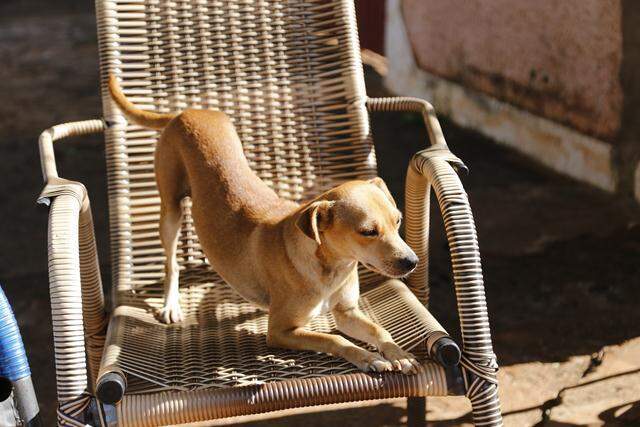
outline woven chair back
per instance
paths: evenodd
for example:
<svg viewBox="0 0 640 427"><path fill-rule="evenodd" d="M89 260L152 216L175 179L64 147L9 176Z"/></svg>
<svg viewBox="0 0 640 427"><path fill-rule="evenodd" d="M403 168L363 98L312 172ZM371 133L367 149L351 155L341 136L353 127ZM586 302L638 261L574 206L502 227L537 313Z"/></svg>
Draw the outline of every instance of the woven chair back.
<svg viewBox="0 0 640 427"><path fill-rule="evenodd" d="M296 201L302 201L346 180L375 176L376 171L375 154L370 136L354 9L352 0L235 0L96 0L100 53L101 83L104 116L109 125L106 141L113 278L118 291L131 291L141 287L158 285L163 276L163 253L158 236L159 199L154 180L153 154L158 132L129 125L109 97L106 82L110 72L120 76L125 94L139 107L160 112L180 111L188 107L221 110L231 117L242 141L245 153L253 170L281 196ZM185 213L179 248L179 262L188 269L206 267L206 261L200 249L190 213L189 200L183 203Z"/></svg>

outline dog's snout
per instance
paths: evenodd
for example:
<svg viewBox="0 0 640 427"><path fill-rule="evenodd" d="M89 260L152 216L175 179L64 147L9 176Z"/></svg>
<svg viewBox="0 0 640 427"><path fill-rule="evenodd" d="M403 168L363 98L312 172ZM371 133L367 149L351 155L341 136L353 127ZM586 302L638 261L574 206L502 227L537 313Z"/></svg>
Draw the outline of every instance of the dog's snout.
<svg viewBox="0 0 640 427"><path fill-rule="evenodd" d="M414 269L418 263L418 259L416 255L412 254L412 255L401 258L396 261L397 267L399 270L406 271L410 271Z"/></svg>

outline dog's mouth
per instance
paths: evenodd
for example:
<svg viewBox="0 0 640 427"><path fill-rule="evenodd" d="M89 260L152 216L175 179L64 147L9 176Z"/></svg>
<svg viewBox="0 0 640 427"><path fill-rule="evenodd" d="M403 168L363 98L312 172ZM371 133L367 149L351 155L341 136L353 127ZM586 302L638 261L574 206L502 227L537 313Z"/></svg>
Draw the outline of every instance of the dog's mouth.
<svg viewBox="0 0 640 427"><path fill-rule="evenodd" d="M409 275L415 268L407 272L400 274L383 271L368 263L362 262L363 265L368 269L374 272L384 276L392 278L397 279L403 278Z"/></svg>

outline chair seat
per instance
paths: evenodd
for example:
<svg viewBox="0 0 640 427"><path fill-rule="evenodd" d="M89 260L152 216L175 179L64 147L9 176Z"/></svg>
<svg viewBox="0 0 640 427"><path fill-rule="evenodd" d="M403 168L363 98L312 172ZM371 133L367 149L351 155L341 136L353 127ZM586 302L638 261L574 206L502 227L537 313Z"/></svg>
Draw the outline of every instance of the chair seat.
<svg viewBox="0 0 640 427"><path fill-rule="evenodd" d="M158 321L154 313L162 304L162 295L159 287L146 288L120 296L120 304L112 315L102 366L121 371L127 378L127 395L163 391L186 391L263 384L271 382L352 374L360 371L343 359L320 353L271 348L266 345L268 315L243 299L213 273L202 269L195 269L182 274L181 299L185 320L178 324L166 325ZM413 352L421 361L426 361L425 340L434 327L425 308L401 281L390 280L362 294L359 305L371 319L387 329L400 346ZM315 318L309 326L312 330L337 333L332 314L325 314Z"/></svg>

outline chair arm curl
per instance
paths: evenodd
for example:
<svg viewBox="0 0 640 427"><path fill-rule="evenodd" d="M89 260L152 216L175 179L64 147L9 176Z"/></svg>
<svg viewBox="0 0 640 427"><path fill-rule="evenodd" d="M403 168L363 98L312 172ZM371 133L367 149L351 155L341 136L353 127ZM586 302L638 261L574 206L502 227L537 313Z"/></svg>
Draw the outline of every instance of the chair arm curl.
<svg viewBox="0 0 640 427"><path fill-rule="evenodd" d="M50 207L48 230L48 265L57 379L57 390L60 406L58 413L60 423L74 425L74 420L68 418L74 414L82 412L88 401L86 391L92 389L99 367L107 322L89 198L85 187L80 183L60 178L57 173L53 146L53 142L66 137L101 132L105 124L99 119L57 125L44 131L39 138L42 171L46 186L37 201Z"/></svg>
<svg viewBox="0 0 640 427"><path fill-rule="evenodd" d="M405 229L405 236L408 244L414 251L420 260L417 267L407 280L409 286L416 295L424 304L428 305L429 290L428 283L428 246L429 228L430 188L423 177L413 165L418 163L422 164L424 159L438 157L454 165L457 169L467 171L466 167L462 161L450 152L446 142L440 125L432 105L425 100L409 97L389 97L385 98L367 98L367 108L373 112L416 112L421 113L428 133L430 146L414 156L408 169L405 192L405 212L406 216Z"/></svg>
<svg viewBox="0 0 640 427"><path fill-rule="evenodd" d="M440 147L446 149L447 145L440 125L436 115L434 107L427 101L422 99L410 97L385 97L383 98L367 98L366 104L369 112L414 112L421 113L428 133L430 145Z"/></svg>

